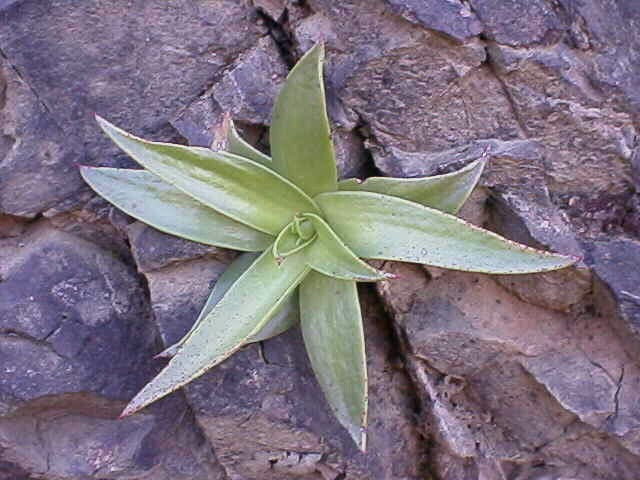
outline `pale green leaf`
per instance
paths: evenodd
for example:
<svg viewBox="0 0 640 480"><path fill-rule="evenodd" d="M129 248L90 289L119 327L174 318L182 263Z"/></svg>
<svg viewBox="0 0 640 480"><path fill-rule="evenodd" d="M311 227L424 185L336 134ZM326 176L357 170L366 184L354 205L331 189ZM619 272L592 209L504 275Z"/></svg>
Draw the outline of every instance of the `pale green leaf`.
<svg viewBox="0 0 640 480"><path fill-rule="evenodd" d="M229 127L227 135L227 150L233 154L248 158L269 168L273 168L271 158L258 150L243 139L238 133L232 120L229 120Z"/></svg>
<svg viewBox="0 0 640 480"><path fill-rule="evenodd" d="M386 277L384 273L375 269L360 259L346 246L321 217L313 214L307 214L303 215L313 223L317 237L305 250L309 266L313 269L328 276L345 280L372 281L382 280Z"/></svg>
<svg viewBox="0 0 640 480"><path fill-rule="evenodd" d="M129 415L177 389L196 378L227 358L261 330L273 313L299 284L308 272L304 255L291 255L278 264L268 248L238 279L186 340L182 346L164 369L136 395L123 412L122 416Z"/></svg>
<svg viewBox="0 0 640 480"><path fill-rule="evenodd" d="M322 63L324 56L323 44L317 44L305 54L290 72L284 85L277 98L274 106L270 131L271 152L274 169L300 187L311 197L323 192L335 191L337 187L337 173L329 123L326 111L325 97L322 73Z"/></svg>
<svg viewBox="0 0 640 480"><path fill-rule="evenodd" d="M355 254L365 258L394 260L419 263L452 269L488 273L501 273L508 274L542 272L562 268L577 262L576 258L559 255L537 250L508 240L494 233L479 228L451 215L399 198L368 192L335 192L321 195L315 198L324 213L324 217L333 229Z"/></svg>
<svg viewBox="0 0 640 480"><path fill-rule="evenodd" d="M421 178L409 178L371 177L360 183L355 179L349 179L339 182L339 191L368 191L401 198L449 213L456 213L467 199L479 180L486 163L484 158L473 162L457 171L447 174Z"/></svg>
<svg viewBox="0 0 640 480"><path fill-rule="evenodd" d="M355 282L334 279L312 271L303 281L300 288L301 328L306 349L315 375L336 418L347 430L362 451L366 450L367 403L367 377L364 335L357 290Z"/></svg>
<svg viewBox="0 0 640 480"><path fill-rule="evenodd" d="M296 213L303 211L317 212L317 208L313 201L293 184L270 169L249 159L224 152L216 152L200 147L187 147L179 145L146 141L129 134L97 116L99 124L118 146L144 167L198 201L235 220L265 233L277 235Z"/></svg>
<svg viewBox="0 0 640 480"><path fill-rule="evenodd" d="M107 168L81 167L81 173L86 182L101 196L129 215L161 231L197 242L244 251L262 251L273 242L273 237L247 226L221 214L186 195L176 188L166 183L150 172L142 170Z"/></svg>
<svg viewBox="0 0 640 480"><path fill-rule="evenodd" d="M245 253L238 256L228 267L216 282L204 306L189 332L180 340L155 356L163 358L174 356L192 333L211 311L233 284L253 263L258 257L259 253ZM298 295L297 290L291 293L258 333L250 338L247 343L256 342L266 340L282 333L297 323L299 319Z"/></svg>

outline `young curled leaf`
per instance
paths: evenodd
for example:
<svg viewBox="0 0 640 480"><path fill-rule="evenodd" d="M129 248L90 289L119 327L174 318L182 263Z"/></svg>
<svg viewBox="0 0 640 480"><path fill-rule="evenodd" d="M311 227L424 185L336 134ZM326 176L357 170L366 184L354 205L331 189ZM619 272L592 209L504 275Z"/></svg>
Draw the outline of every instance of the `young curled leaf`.
<svg viewBox="0 0 640 480"><path fill-rule="evenodd" d="M360 257L375 259L383 259L419 263L450 269L476 272L509 274L543 272L563 268L577 262L576 258L544 252L506 239L494 233L474 226L454 216L399 198L368 192L334 192L320 195L315 199L323 211L327 221L344 242Z"/></svg>
<svg viewBox="0 0 640 480"><path fill-rule="evenodd" d="M357 289L354 281L337 280L312 271L304 280L300 287L301 313L301 327L306 350L316 377L333 412L338 420L347 430L362 452L366 450L367 400L367 374L364 335Z"/></svg>
<svg viewBox="0 0 640 480"><path fill-rule="evenodd" d="M81 173L86 182L99 194L121 210L135 218L161 231L201 243L244 251L261 251L273 242L273 237L229 218L195 200L148 171L110 168L81 167Z"/></svg>
<svg viewBox="0 0 640 480"><path fill-rule="evenodd" d="M401 198L448 213L456 213L468 198L480 178L486 164L485 158L472 162L458 171L446 174L420 178L405 178L371 177L360 183L354 179L349 179L339 182L339 191L367 191Z"/></svg>
<svg viewBox="0 0 640 480"><path fill-rule="evenodd" d="M263 328L274 313L309 272L303 255L291 255L278 265L268 248L238 279L208 314L191 333L165 368L135 396L123 412L122 416L129 415L172 392L201 375L236 351Z"/></svg>
<svg viewBox="0 0 640 480"><path fill-rule="evenodd" d="M344 280L371 281L378 281L387 277L385 273L377 270L358 258L342 241L322 218L314 214L306 214L302 216L312 222L318 237L304 250L308 264L312 269L331 277Z"/></svg>
<svg viewBox="0 0 640 480"><path fill-rule="evenodd" d="M318 212L318 208L310 198L296 186L270 169L249 159L224 152L214 152L206 148L185 146L147 141L136 137L116 127L105 120L97 117L99 124L118 146L144 167L198 201L237 221L267 234L277 235L296 213L302 211Z"/></svg>

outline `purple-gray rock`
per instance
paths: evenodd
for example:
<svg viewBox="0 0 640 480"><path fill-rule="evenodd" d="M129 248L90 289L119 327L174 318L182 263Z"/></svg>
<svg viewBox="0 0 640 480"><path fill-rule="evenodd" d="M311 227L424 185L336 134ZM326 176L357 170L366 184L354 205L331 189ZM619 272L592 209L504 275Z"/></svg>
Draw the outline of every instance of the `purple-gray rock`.
<svg viewBox="0 0 640 480"><path fill-rule="evenodd" d="M549 44L559 42L565 34L569 27L569 15L560 4L541 0L517 0L507 3L496 0L470 0L469 4L483 26L485 35L489 38L501 44L516 46L527 46L533 44Z"/></svg>
<svg viewBox="0 0 640 480"><path fill-rule="evenodd" d="M78 173L77 163L80 162L79 150L75 147L51 113L9 61L2 54L0 48L0 213L30 218L59 204L74 203L78 202L78 196L87 190Z"/></svg>
<svg viewBox="0 0 640 480"><path fill-rule="evenodd" d="M200 94L203 86L222 73L229 61L254 43L264 32L253 9L245 1L221 0L201 4L185 5L119 1L106 3L93 0L77 4L68 0L47 2L22 0L0 9L0 48L4 63L19 74L20 87L27 93L15 92L16 87L9 85L9 101L15 95L21 103L10 108L11 116L21 116L14 121L21 142L10 155L11 182L6 180L8 174L2 170L0 182L7 183L0 194L0 210L17 215L32 216L86 188L75 170L77 163L112 165L123 155L100 131L92 116L97 113L124 128L146 136L166 139L174 133L167 123L177 110ZM7 131L0 142L0 159L10 142L15 143L17 137Z"/></svg>
<svg viewBox="0 0 640 480"><path fill-rule="evenodd" d="M483 32L483 26L469 6L459 0L386 0L393 11L401 15L408 20L429 29L443 33L459 41L464 41Z"/></svg>
<svg viewBox="0 0 640 480"><path fill-rule="evenodd" d="M135 271L111 253L73 235L52 229L46 222L39 222L20 236L0 241L0 407L0 469L4 472L27 472L35 477L74 480L92 478L141 478L151 472L158 479L201 479L220 478L220 470L207 445L191 422L184 400L179 397L163 403L134 418L123 420L117 418L125 403L157 368L152 359L156 337L143 288ZM176 433L167 437L168 430Z"/></svg>

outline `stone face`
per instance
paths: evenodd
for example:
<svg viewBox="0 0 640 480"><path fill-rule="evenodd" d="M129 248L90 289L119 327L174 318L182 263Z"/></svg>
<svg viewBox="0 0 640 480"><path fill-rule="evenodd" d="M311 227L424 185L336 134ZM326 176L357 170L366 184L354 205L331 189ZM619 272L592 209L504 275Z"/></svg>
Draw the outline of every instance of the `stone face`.
<svg viewBox="0 0 640 480"><path fill-rule="evenodd" d="M428 29L438 31L461 41L482 33L483 27L473 12L463 2L443 0L431 0L427 1L411 0L386 0L392 10L410 21L418 24Z"/></svg>
<svg viewBox="0 0 640 480"><path fill-rule="evenodd" d="M140 222L136 222L127 227L128 236L134 258L140 272L145 273L178 262L209 255L224 256L228 254L222 249L190 241L163 233Z"/></svg>
<svg viewBox="0 0 640 480"><path fill-rule="evenodd" d="M47 108L5 57L0 54L0 213L29 218L60 203L77 202L77 196L87 191L77 171L77 164L80 160L77 148L70 144L68 137Z"/></svg>
<svg viewBox="0 0 640 480"><path fill-rule="evenodd" d="M0 156L18 138L25 136L17 146L12 147L7 168L13 165L9 182L4 171L0 176L7 185L0 194L0 210L16 215L31 216L72 195L84 187L75 169L76 164L114 164L121 155L116 148L100 131L92 116L97 112L119 126L145 136L167 139L172 133L167 123L173 113L200 93L203 86L222 71L231 59L254 43L263 32L256 22L255 12L244 2L225 0L194 5L154 4L120 1L106 3L93 1L76 4L67 0L53 2L21 1L0 9L0 45L5 63L21 76L18 87L14 86L15 78L7 88L8 102L21 101L19 108L10 106L11 115L20 117L10 123L0 142ZM32 178L41 179L42 187L31 187ZM30 185L18 190L15 184Z"/></svg>
<svg viewBox="0 0 640 480"><path fill-rule="evenodd" d="M517 0L508 5L498 0L471 0L470 4L473 11L478 17L484 28L487 37L499 43L516 46L535 44L555 43L561 39L568 27L568 16L564 9L559 5L541 0Z"/></svg>
<svg viewBox="0 0 640 480"><path fill-rule="evenodd" d="M610 241L604 240L586 243L587 263L591 265L599 282L598 287L603 290L601 296L608 297L607 293L611 296L619 313L624 320L628 329L636 335L640 334L640 296L638 277L639 273L636 267L640 250L640 245L637 241L620 239Z"/></svg>
<svg viewBox="0 0 640 480"><path fill-rule="evenodd" d="M560 439L573 437L572 429L578 428L583 434L601 438L601 443L618 452L622 459L619 477L607 473L617 468L610 459L600 458L590 464L589 472L595 478L634 478L639 459L625 452L637 453L638 423L630 412L637 409L637 403L623 399L622 392L637 380L638 370L624 343L612 329L606 317L590 315L585 312L568 316L522 302L485 276L448 272L430 280L419 268L399 264L392 267L402 280L378 284L387 307L393 314L415 382L422 388L424 399L432 405L426 415L436 441L442 442L452 458L464 459L474 458L476 468L487 468L497 474L487 463L499 463L523 470L533 469L538 462L563 466L559 471L568 473L577 467L573 453L547 450L550 442L560 443ZM578 452L589 445L588 441L575 448Z"/></svg>
<svg viewBox="0 0 640 480"><path fill-rule="evenodd" d="M287 68L278 51L274 40L270 37L265 37L258 41L257 46L238 58L237 66L226 72L221 79L212 89L212 96L223 111L229 112L234 120L241 122L255 124L269 124L270 120L274 99L288 72Z"/></svg>
<svg viewBox="0 0 640 480"><path fill-rule="evenodd" d="M141 379L151 371L146 361L154 338L153 329L148 321L145 296L134 271L110 253L77 238L42 225L30 230L22 236L3 240L0 252L2 259L0 293L3 362L2 393L6 408L10 410L15 402L27 402L43 396L77 392L91 392L115 399L127 399L141 384ZM139 365L135 370L130 365Z"/></svg>
<svg viewBox="0 0 640 480"><path fill-rule="evenodd" d="M27 472L35 477L75 480L91 478L142 478L150 472L158 479L200 479L219 478L220 469L190 420L183 399L176 398L132 419L116 420L125 403L157 368L150 359L154 352L155 332L150 321L147 301L135 271L110 252L70 234L55 230L41 221L22 235L0 241L0 357L2 361L0 380L0 455L3 472ZM166 430L174 431L175 435L167 437Z"/></svg>

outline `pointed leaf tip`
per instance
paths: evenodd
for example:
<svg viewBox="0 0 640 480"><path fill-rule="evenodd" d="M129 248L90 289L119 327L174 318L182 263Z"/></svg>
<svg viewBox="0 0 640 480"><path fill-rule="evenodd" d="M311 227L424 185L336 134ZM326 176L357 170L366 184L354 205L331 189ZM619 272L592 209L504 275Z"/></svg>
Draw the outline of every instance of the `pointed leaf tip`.
<svg viewBox="0 0 640 480"><path fill-rule="evenodd" d="M247 343L250 338L259 333L276 311L295 289L309 271L304 256L292 255L287 257L280 268L276 267L270 249L267 249L237 280L208 314L191 333L174 356L152 381L145 386L131 401L123 413L130 414L171 393L198 377L227 358Z"/></svg>
<svg viewBox="0 0 640 480"><path fill-rule="evenodd" d="M347 431L360 450L366 451L366 428L368 415L367 370L363 327L356 283L352 281L338 280L312 271L300 286L301 328L305 347L315 375L329 405L339 422Z"/></svg>
<svg viewBox="0 0 640 480"><path fill-rule="evenodd" d="M328 223L351 250L360 257L384 260L393 260L430 265L443 268L484 273L517 274L544 272L567 267L575 262L574 258L535 249L506 239L490 231L479 228L451 215L400 198L368 192L342 191L320 195L315 199L323 210Z"/></svg>
<svg viewBox="0 0 640 480"><path fill-rule="evenodd" d="M323 43L317 43L300 59L290 72L284 85L278 95L273 109L270 139L273 167L278 172L290 180L312 197L323 192L334 191L337 187L337 172L329 122L326 110L326 104L322 70L324 54Z"/></svg>

